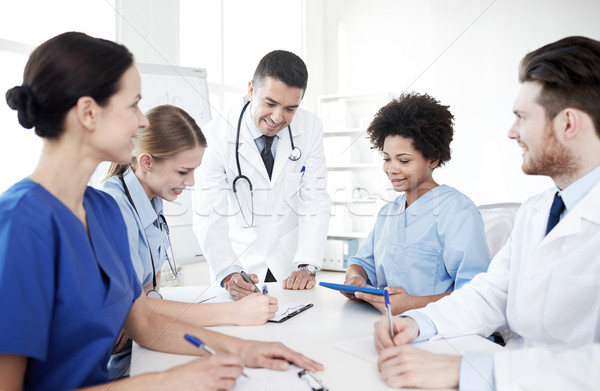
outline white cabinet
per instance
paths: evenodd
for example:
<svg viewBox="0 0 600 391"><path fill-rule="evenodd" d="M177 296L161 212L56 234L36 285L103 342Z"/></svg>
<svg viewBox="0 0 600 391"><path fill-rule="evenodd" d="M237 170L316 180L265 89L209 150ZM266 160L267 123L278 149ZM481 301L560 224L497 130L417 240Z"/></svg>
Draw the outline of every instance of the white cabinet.
<svg viewBox="0 0 600 391"><path fill-rule="evenodd" d="M318 114L324 123L324 148L328 171L328 181L327 190L332 200L331 215L323 268L331 270L346 270L348 258L356 253L359 245L372 228L377 212L386 202L389 184L382 170L382 158L379 151L372 149L366 130L378 110L392 99L392 93L375 93L358 95L328 95L318 97Z"/></svg>

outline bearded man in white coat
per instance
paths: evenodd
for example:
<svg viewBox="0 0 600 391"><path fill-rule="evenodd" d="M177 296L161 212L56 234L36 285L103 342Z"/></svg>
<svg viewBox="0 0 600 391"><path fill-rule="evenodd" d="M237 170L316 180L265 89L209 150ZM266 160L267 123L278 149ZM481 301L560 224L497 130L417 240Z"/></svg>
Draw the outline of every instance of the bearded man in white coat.
<svg viewBox="0 0 600 391"><path fill-rule="evenodd" d="M504 247L493 259L488 270L449 296L420 310L409 311L392 320L396 336L392 341L387 320L383 318L375 324L375 344L380 354L378 366L388 385L395 387L448 388L458 387L463 390L600 390L600 42L583 37L568 37L527 54L521 62L519 78L522 86L514 104L515 122L507 135L523 148L523 172L532 175L548 175L557 186L527 200L519 210L511 236ZM484 336L507 327L517 335L506 344L509 349L496 353L467 353L461 357L430 354L406 344L412 341L427 339L434 336L449 337L475 333Z"/></svg>
<svg viewBox="0 0 600 391"><path fill-rule="evenodd" d="M201 167L196 171L196 181L194 203L194 230L212 273L235 300L253 293L256 289L253 283L280 281L285 289L311 289L315 284L315 274L322 264L330 212L330 199L326 191L327 172L323 149L323 124L315 115L299 107L307 87L308 74L305 64L299 57L289 51L275 50L262 57L248 86L248 96L223 116L216 118L203 128L208 144Z"/></svg>

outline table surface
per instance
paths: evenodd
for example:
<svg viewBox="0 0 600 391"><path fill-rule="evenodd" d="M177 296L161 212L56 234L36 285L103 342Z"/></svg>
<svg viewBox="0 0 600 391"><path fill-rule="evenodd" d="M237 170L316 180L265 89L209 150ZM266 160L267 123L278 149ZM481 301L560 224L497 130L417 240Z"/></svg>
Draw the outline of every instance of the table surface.
<svg viewBox="0 0 600 391"><path fill-rule="evenodd" d="M369 304L349 300L336 291L319 286L307 291L297 291L283 290L279 283L269 284L269 293L281 301L292 302L311 302L315 306L282 323L270 323L260 326L236 326L226 325L209 328L239 338L267 341L279 341L296 350L322 363L326 369L314 375L331 391L342 390L389 390L379 373L376 364L332 346L336 342L372 335L374 322L380 318L381 313ZM143 348L134 343L132 357L131 376L147 372L164 370L177 365L185 363L195 358L191 356L162 353ZM163 296L168 299L191 302L197 302L222 292L222 288L214 285L209 287L203 286L171 287L162 289ZM329 272L320 272L317 280L338 283L343 283L343 273ZM500 346L480 337L476 337L476 350L489 351L500 350ZM452 340L446 340L446 346Z"/></svg>

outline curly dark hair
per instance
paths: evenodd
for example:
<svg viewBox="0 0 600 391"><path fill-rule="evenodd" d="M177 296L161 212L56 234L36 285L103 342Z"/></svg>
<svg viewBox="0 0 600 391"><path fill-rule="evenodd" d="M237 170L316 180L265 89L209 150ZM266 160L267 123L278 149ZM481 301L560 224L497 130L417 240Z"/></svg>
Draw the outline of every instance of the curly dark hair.
<svg viewBox="0 0 600 391"><path fill-rule="evenodd" d="M453 121L454 117L447 106L441 105L439 101L427 94L413 93L404 94L388 103L377 112L367 130L374 149L383 150L384 142L387 136L399 136L412 139L413 147L422 153L424 158L434 160L440 159L437 168L450 160L451 156L450 144L453 138Z"/></svg>

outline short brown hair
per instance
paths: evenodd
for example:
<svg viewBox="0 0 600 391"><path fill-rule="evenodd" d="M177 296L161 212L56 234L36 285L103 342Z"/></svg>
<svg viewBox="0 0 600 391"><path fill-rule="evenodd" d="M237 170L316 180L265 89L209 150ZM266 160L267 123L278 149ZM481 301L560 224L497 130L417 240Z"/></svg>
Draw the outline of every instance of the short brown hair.
<svg viewBox="0 0 600 391"><path fill-rule="evenodd" d="M305 93L308 80L308 72L304 61L298 56L291 52L283 50L275 50L265 55L260 61L255 71L253 78L253 84L258 85L265 77L271 77L279 80L288 86L300 88Z"/></svg>
<svg viewBox="0 0 600 391"><path fill-rule="evenodd" d="M543 86L537 102L545 109L548 120L552 120L560 111L568 107L579 109L590 115L598 135L600 138L600 42L592 39L580 36L571 36L544 46L527 54L520 63L519 82L538 82Z"/></svg>

